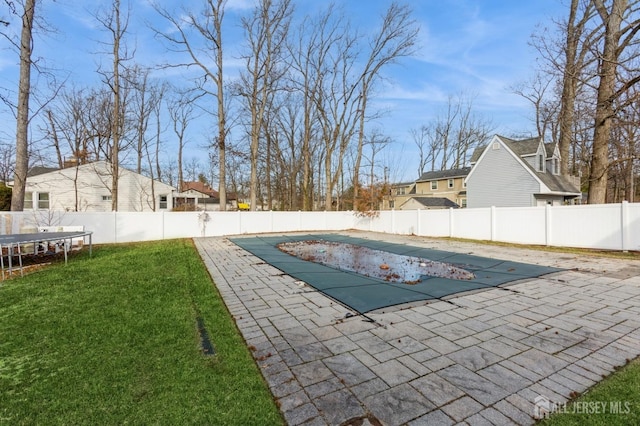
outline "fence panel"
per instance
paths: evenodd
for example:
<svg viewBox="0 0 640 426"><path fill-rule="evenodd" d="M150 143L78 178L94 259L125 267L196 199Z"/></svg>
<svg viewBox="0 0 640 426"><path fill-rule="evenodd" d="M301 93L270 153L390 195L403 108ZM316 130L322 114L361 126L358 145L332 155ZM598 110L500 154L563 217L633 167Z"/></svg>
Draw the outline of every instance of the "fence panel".
<svg viewBox="0 0 640 426"><path fill-rule="evenodd" d="M557 246L563 246L585 248L622 249L621 218L621 204L603 204L598 205L560 206L551 208L550 224L548 224L550 239L546 244Z"/></svg>
<svg viewBox="0 0 640 426"><path fill-rule="evenodd" d="M454 237L481 240L491 240L491 234L492 212L491 208L479 208L477 209L456 209L450 211L452 223L449 225L451 228L451 236Z"/></svg>
<svg viewBox="0 0 640 426"><path fill-rule="evenodd" d="M393 233L397 234L408 235L417 235L418 231L418 217L420 211L414 210L410 210L404 211L400 210L394 212L393 225Z"/></svg>
<svg viewBox="0 0 640 426"><path fill-rule="evenodd" d="M158 214L155 212L119 212L118 214L114 214L116 218L117 239L117 243L142 241L147 240L160 240L165 238L163 233L164 227L163 221L164 213Z"/></svg>
<svg viewBox="0 0 640 426"><path fill-rule="evenodd" d="M539 207L511 207L509 208L497 208L493 209L494 214L493 221L494 227L493 236L496 241L525 244L546 245L546 209Z"/></svg>
<svg viewBox="0 0 640 426"><path fill-rule="evenodd" d="M420 210L419 227L418 225L419 235L423 236L444 237L448 237L450 234L450 214L449 210L440 209L440 210Z"/></svg>

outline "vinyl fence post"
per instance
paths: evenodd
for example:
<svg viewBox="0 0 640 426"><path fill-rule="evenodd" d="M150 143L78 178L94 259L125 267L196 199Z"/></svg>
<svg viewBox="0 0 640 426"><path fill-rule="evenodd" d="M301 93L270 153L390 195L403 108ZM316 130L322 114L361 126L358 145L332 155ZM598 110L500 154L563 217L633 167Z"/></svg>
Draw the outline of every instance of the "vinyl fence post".
<svg viewBox="0 0 640 426"><path fill-rule="evenodd" d="M629 233L630 229L629 218L629 205L628 201L624 200L621 204L621 224L620 228L621 232L621 246L622 251L627 252L629 248L629 237L630 237Z"/></svg>
<svg viewBox="0 0 640 426"><path fill-rule="evenodd" d="M117 218L117 211L113 211L114 228L114 242L117 243L118 243L118 237Z"/></svg>
<svg viewBox="0 0 640 426"><path fill-rule="evenodd" d="M490 240L495 242L496 238L496 208L495 206L491 206L490 211Z"/></svg>
<svg viewBox="0 0 640 426"><path fill-rule="evenodd" d="M449 208L449 236L450 238L453 237L454 233L454 223L453 212L453 208Z"/></svg>
<svg viewBox="0 0 640 426"><path fill-rule="evenodd" d="M274 227L274 214L273 210L270 210L270 217L271 231L269 232L275 232Z"/></svg>
<svg viewBox="0 0 640 426"><path fill-rule="evenodd" d="M549 247L552 243L552 233L551 228L552 222L551 211L551 207L548 203L545 206L545 245Z"/></svg>
<svg viewBox="0 0 640 426"><path fill-rule="evenodd" d="M391 212L391 233L394 234L396 233L395 220L395 209L392 209ZM377 212L380 214L380 211Z"/></svg>

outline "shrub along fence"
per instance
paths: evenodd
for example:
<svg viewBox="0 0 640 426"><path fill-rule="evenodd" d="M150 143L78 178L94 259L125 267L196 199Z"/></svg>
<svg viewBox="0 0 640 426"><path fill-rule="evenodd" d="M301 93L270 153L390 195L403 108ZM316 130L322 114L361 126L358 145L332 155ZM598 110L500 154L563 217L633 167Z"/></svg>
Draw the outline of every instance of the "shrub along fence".
<svg viewBox="0 0 640 426"><path fill-rule="evenodd" d="M93 243L98 244L181 238L302 231L314 232L347 230L351 229L431 237L451 237L525 244L617 250L640 250L640 203L623 202L619 204L502 208L390 211L381 211L371 217L351 212L278 212L274 211L256 212L243 211L225 212L66 212L49 211L5 212L0 216L0 234L35 232L38 226L80 225L93 233Z"/></svg>

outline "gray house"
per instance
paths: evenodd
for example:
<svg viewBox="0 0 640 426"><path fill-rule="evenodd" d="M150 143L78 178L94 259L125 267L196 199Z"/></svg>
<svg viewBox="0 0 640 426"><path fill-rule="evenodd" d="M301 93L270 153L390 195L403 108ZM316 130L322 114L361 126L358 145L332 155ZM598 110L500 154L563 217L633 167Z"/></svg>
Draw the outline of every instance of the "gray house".
<svg viewBox="0 0 640 426"><path fill-rule="evenodd" d="M497 207L516 207L573 204L581 197L578 177L565 177L560 174L560 154L556 143L544 143L541 137L519 140L514 140L501 136L495 135L488 145L476 149L471 158L472 167L466 179L467 195L467 206L472 208L496 206Z"/></svg>

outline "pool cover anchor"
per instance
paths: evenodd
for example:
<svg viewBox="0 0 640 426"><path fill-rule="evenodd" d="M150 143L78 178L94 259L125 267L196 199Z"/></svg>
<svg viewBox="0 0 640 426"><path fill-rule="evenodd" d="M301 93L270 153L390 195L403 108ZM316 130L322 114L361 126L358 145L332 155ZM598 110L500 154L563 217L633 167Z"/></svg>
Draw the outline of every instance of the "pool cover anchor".
<svg viewBox="0 0 640 426"><path fill-rule="evenodd" d="M351 312L347 312L345 315L344 319L352 318L353 317L360 316L364 318L364 320L363 321L371 323L377 326L382 328L386 328L387 327L383 325L378 322L367 315L363 313L359 313L355 314Z"/></svg>

